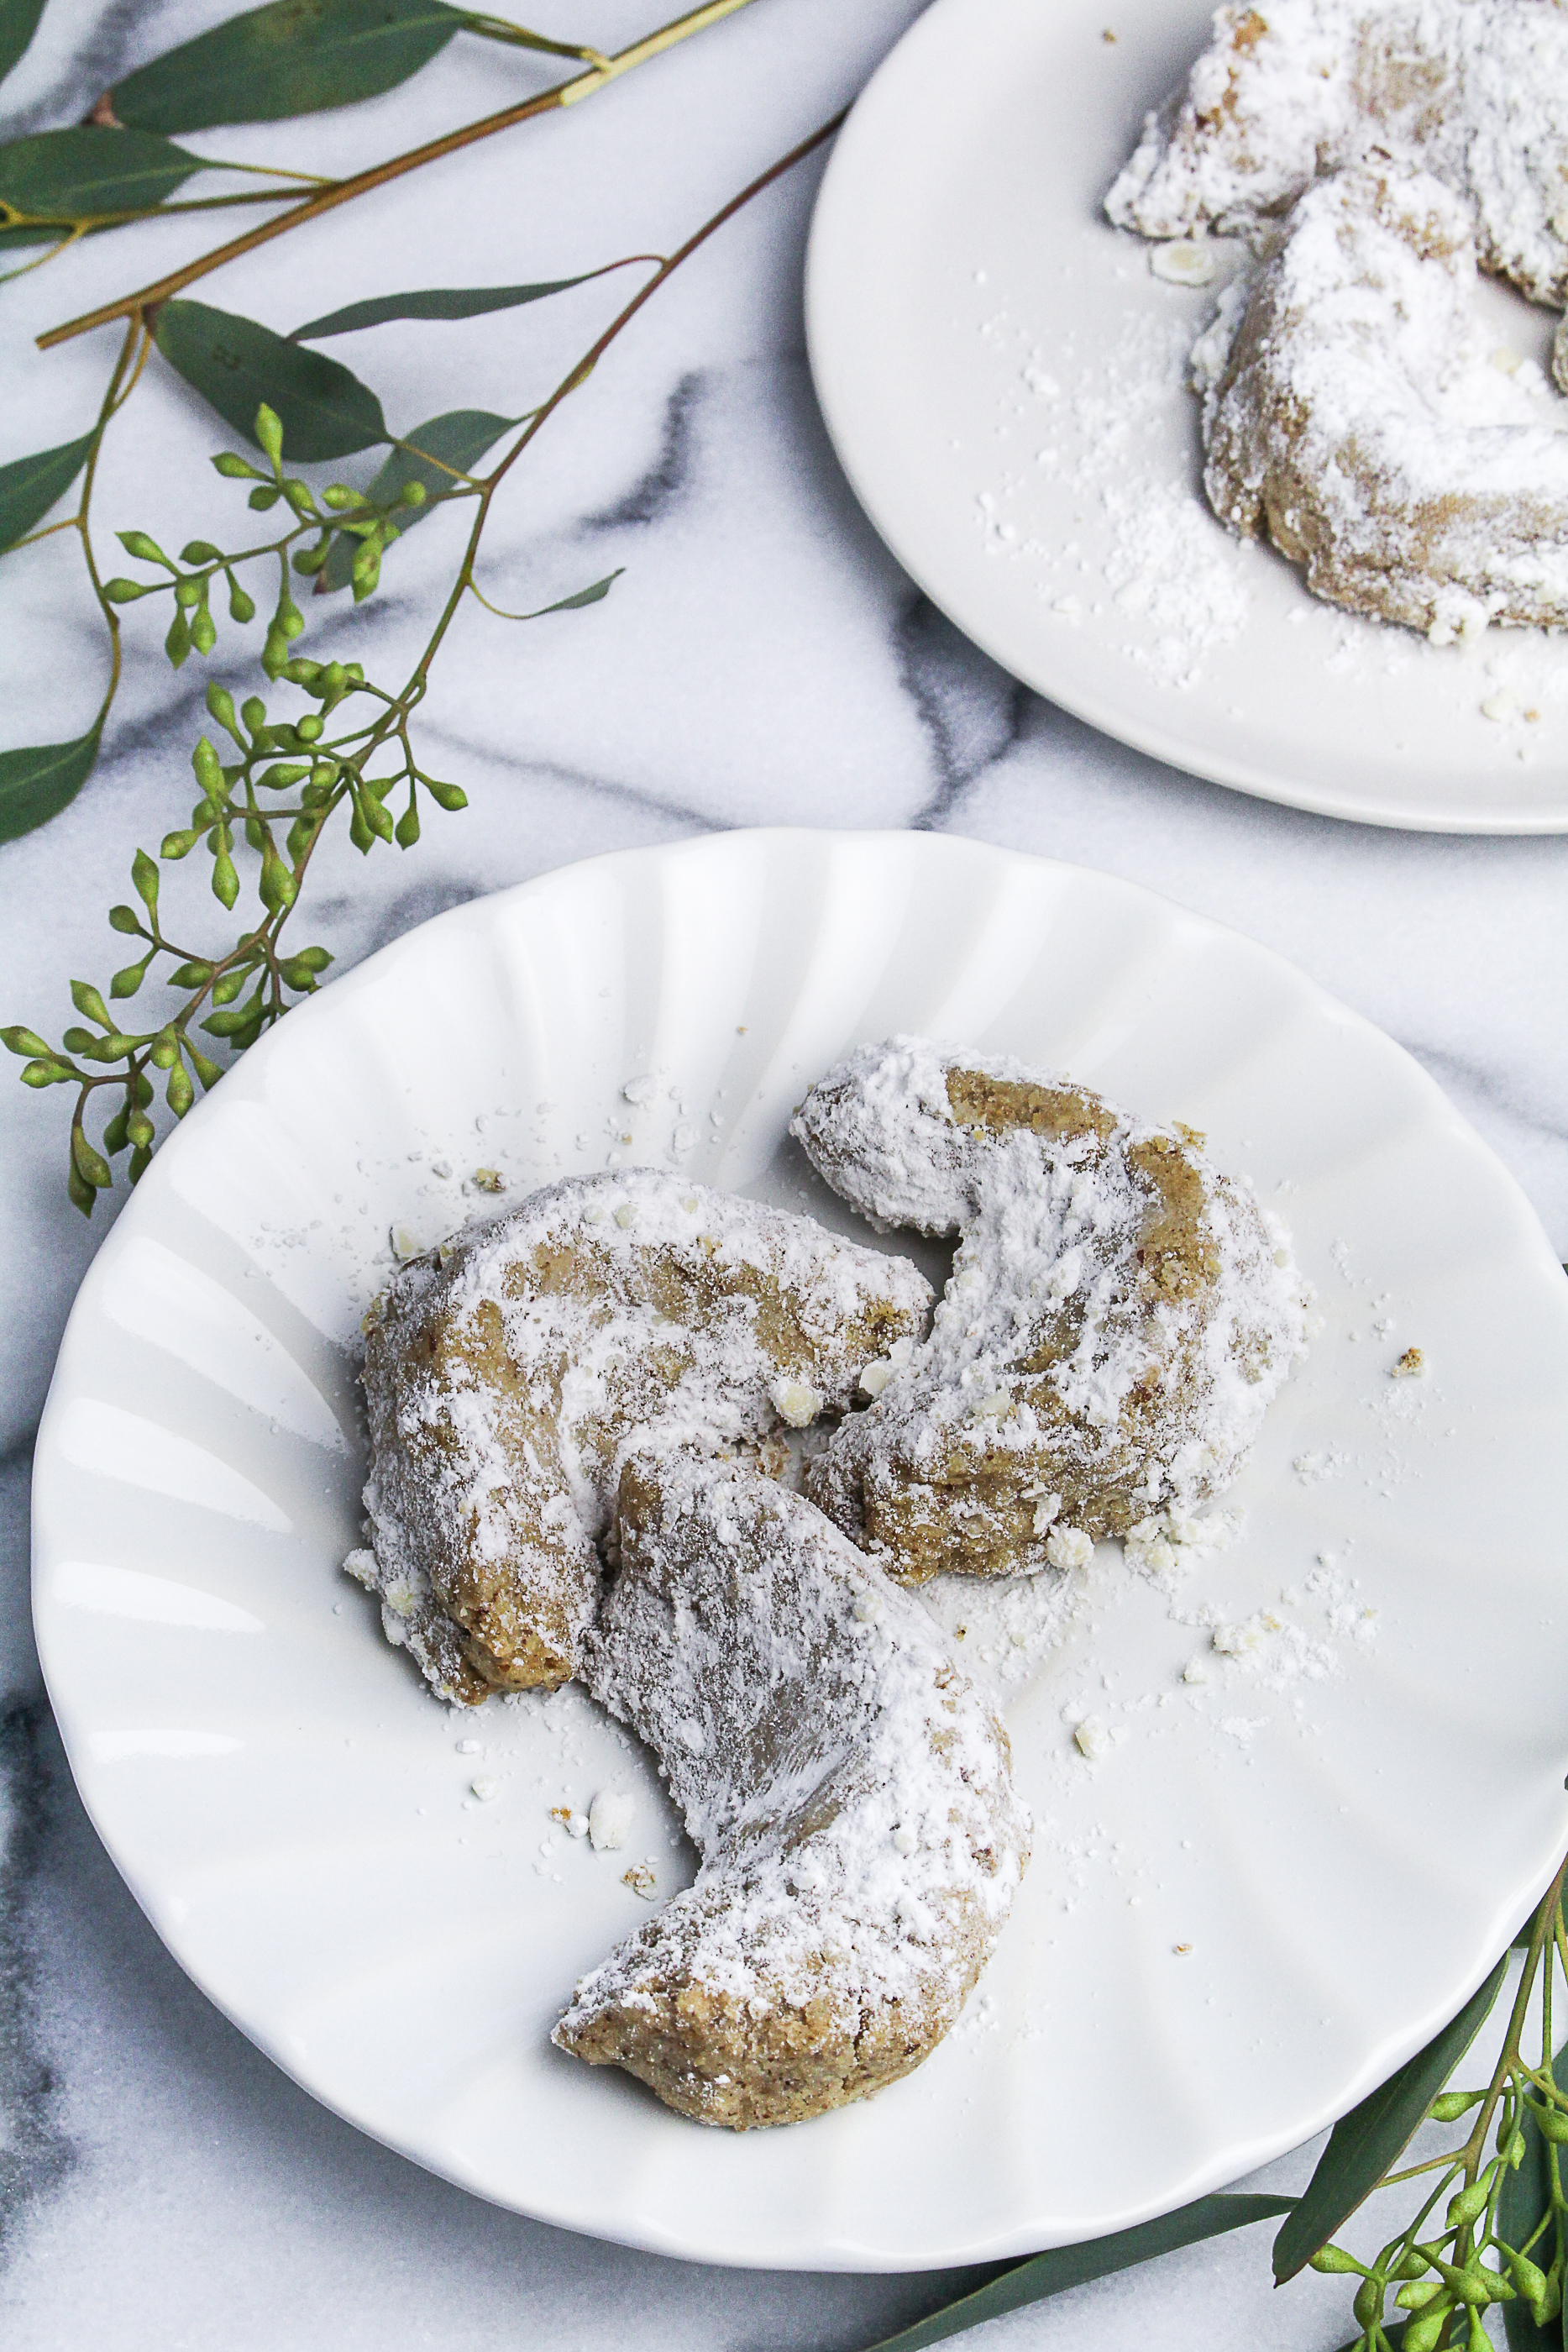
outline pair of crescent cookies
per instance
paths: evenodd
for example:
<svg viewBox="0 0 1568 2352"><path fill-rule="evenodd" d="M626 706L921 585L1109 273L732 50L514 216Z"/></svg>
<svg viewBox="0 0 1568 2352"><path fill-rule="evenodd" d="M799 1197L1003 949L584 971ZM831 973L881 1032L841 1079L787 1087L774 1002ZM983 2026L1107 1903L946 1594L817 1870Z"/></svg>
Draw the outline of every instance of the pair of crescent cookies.
<svg viewBox="0 0 1568 2352"><path fill-rule="evenodd" d="M1232 1478L1301 1339L1301 1285L1249 1192L1213 1171L1194 1135L1146 1127L1065 1081L902 1038L858 1052L810 1091L794 1128L823 1177L876 1223L961 1235L952 1279L925 1334L931 1290L914 1265L793 1216L646 1169L567 1181L532 1197L518 1213L401 1271L368 1323L364 1376L374 1459L365 1496L375 1552L355 1559L438 1696L465 1702L575 1676L651 1746L703 1858L696 1883L580 1983L555 2039L588 2062L625 2067L680 2113L738 2128L796 2119L871 2094L921 2062L951 2024L998 1936L1029 1857L1030 1819L1013 1791L1006 1731L915 1599L898 1589L944 1568L993 1575L1086 1559L1092 1540L1202 1500ZM800 1496L760 1474L770 1434L841 1415Z"/></svg>
<svg viewBox="0 0 1568 2352"><path fill-rule="evenodd" d="M1212 42L1164 108L1147 118L1141 143L1105 198L1110 219L1153 240L1240 232L1263 257L1256 276L1228 289L1194 353L1194 381L1204 396L1205 487L1215 513L1243 538L1265 530L1324 599L1449 638L1469 624L1568 625L1568 413L1535 363L1476 344L1469 317L1478 268L1507 278L1531 300L1561 310L1568 298L1568 11L1549 0L1265 0L1217 11ZM1568 389L1568 343L1559 327L1554 372Z"/></svg>

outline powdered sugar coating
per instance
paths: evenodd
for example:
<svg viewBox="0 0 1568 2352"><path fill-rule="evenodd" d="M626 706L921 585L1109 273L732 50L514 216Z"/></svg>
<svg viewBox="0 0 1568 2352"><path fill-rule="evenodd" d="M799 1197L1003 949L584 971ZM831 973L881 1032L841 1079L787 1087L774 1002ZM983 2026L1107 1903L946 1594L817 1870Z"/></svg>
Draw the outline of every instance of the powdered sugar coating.
<svg viewBox="0 0 1568 2352"><path fill-rule="evenodd" d="M1346 170L1303 194L1249 293L1235 291L1193 355L1204 399L1205 487L1217 515L1244 537L1266 529L1284 554L1304 563L1308 587L1330 601L1447 635L1471 620L1522 625L1568 623L1568 414L1538 369L1505 373L1470 346L1468 328L1477 266L1467 205L1429 173L1389 163Z"/></svg>
<svg viewBox="0 0 1568 2352"><path fill-rule="evenodd" d="M596 1540L605 1533L622 1463L637 1447L708 1452L756 1444L784 1417L795 1424L851 1398L864 1363L923 1328L931 1292L909 1262L841 1241L809 1220L658 1171L633 1170L569 1180L533 1195L517 1212L399 1272L368 1329L364 1376L374 1461L365 1492L387 1635L409 1647L439 1696L476 1702L492 1689L558 1683L570 1674L600 1589Z"/></svg>
<svg viewBox="0 0 1568 2352"><path fill-rule="evenodd" d="M704 1861L696 1882L580 1982L553 2038L590 2062L626 2066L681 2113L737 2128L797 2119L871 2094L918 2063L951 2025L1001 1930L1029 1858L1030 1819L1012 1790L1007 1735L923 1609L893 1585L804 1499L740 1467L686 1459L632 1460L620 1486L621 1572L583 1648L592 1694L652 1746Z"/></svg>
<svg viewBox="0 0 1568 2352"><path fill-rule="evenodd" d="M1154 1128L1072 1084L1005 1059L955 1054L922 1038L900 1037L860 1049L810 1091L792 1127L826 1180L870 1214L931 1232L962 1231L952 1276L925 1345L897 1349L868 1409L849 1418L808 1470L809 1489L841 1527L905 1580L949 1570L992 1575L1072 1563L1082 1538L1122 1534L1162 1507L1192 1508L1235 1478L1271 1398L1303 1344L1303 1288L1281 1227L1203 1156L1199 1136Z"/></svg>
<svg viewBox="0 0 1568 2352"><path fill-rule="evenodd" d="M1105 211L1115 224L1162 239L1209 226L1246 232L1287 211L1316 179L1376 153L1412 161L1444 184L1467 207L1483 268L1508 277L1534 300L1560 307L1568 296L1568 12L1546 0L1405 0L1370 7L1365 0L1265 0L1261 6L1222 5L1214 15L1214 39L1164 109L1148 116L1140 145L1107 194Z"/></svg>

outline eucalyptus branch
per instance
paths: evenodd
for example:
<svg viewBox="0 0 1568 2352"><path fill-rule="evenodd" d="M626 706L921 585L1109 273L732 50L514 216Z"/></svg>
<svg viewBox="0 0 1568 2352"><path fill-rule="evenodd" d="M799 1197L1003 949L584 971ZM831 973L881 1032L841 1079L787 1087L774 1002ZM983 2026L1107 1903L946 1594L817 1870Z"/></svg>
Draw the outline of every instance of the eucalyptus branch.
<svg viewBox="0 0 1568 2352"><path fill-rule="evenodd" d="M119 319L145 319L155 307L234 259L345 204L476 142L537 117L579 103L646 62L750 4L750 0L704 0L704 4L545 92L480 119L386 162L328 185L283 214L136 291L45 332L37 339L39 349L48 349Z"/></svg>
<svg viewBox="0 0 1568 2352"><path fill-rule="evenodd" d="M1552 2055L1553 1977L1560 1964L1568 1981L1568 1942L1562 1907L1566 1860L1534 1914L1498 2061L1487 2084L1472 2090L1444 2090L1426 2105L1428 2120L1448 2124L1475 2113L1465 2139L1447 2152L1365 2184L1384 2188L1437 2171L1438 2181L1409 2224L1366 2263L1333 2242L1320 2245L1310 2259L1313 2269L1360 2277L1353 2309L1362 2333L1344 2352L1394 2352L1387 2297L1401 2316L1400 2352L1436 2352L1463 2344L1467 2352L1496 2352L1483 2315L1490 2305L1521 2304L1537 2331L1556 2324L1563 2310L1568 2249L1568 2209L1560 2177L1560 2150L1568 2141L1568 2092L1559 2084ZM1523 2037L1536 1984L1541 1990L1541 2058L1538 2067L1524 2058ZM1445 2228L1429 2235L1427 2223L1446 2196ZM1536 2251L1550 2238L1550 2260L1535 2260Z"/></svg>
<svg viewBox="0 0 1568 2352"><path fill-rule="evenodd" d="M33 210L0 197L0 231L36 229L55 240L33 259L0 274L0 284L43 268L86 237L149 220L273 203L298 205L301 186L322 191L339 184L329 176L286 166L255 165L213 161L203 168L289 183L202 197L165 198L148 203L68 214L57 210Z"/></svg>
<svg viewBox="0 0 1568 2352"><path fill-rule="evenodd" d="M256 694L239 705L216 679L206 688L206 708L229 753L204 733L191 756L199 795L187 824L164 835L157 860L138 847L131 866L135 898L110 910L110 928L138 943L134 960L112 974L107 995L90 982L70 983L78 1022L55 1045L25 1025L0 1031L0 1040L24 1059L23 1083L73 1087L67 1189L84 1214L114 1181L112 1161L127 1151L133 1183L155 1148L155 1076L175 1120L223 1074L216 1052L241 1053L316 985L332 960L325 947L282 944L319 844L340 817L363 855L381 843L407 850L421 837L421 798L449 813L466 805L464 792L423 766L412 730L434 661L467 595L497 611L478 588L474 569L498 489L519 457L659 288L735 214L834 133L838 115L759 174L664 259L539 404L518 420L522 431L486 474L445 463L409 437L395 446L430 467L435 489L410 478L387 498L334 482L319 492L284 467L284 426L264 402L253 428L266 465L228 450L212 459L225 479L248 482L252 509L287 509L287 520L275 536L236 546L193 539L173 559L140 530L118 534L129 556L162 578L99 577L87 523L99 442L145 358L150 332L133 309L100 412L76 521L120 665L120 608L166 593L174 604L164 649L174 665L214 646L213 589L226 580L231 620L245 627L258 609L237 574L254 563L276 564L279 582L259 661L273 684L296 688L313 708L280 718ZM375 593L384 551L426 507L465 500L475 509L461 561L424 645L399 688L367 680L361 664L308 658L292 650L306 625L291 592L291 578L319 576L337 545L353 545L350 577L357 603ZM244 856L261 911L230 943L203 950L175 940L162 928L160 865L183 860L202 845L211 860L210 887L226 912L238 905ZM115 1006L138 995L156 966L158 982L178 994L175 1008L143 1029L121 1028ZM610 577L517 620L586 605L609 593ZM105 1088L116 1105L95 1142L87 1118Z"/></svg>

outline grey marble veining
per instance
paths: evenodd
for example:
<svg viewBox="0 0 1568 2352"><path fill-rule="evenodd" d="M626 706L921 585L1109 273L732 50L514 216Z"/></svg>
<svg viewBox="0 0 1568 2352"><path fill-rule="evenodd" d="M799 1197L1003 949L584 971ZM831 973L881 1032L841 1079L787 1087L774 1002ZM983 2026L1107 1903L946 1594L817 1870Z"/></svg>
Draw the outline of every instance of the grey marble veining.
<svg viewBox="0 0 1568 2352"><path fill-rule="evenodd" d="M1424 837L1337 824L1193 782L1030 696L953 629L883 551L837 470L809 388L798 291L814 163L734 223L659 297L518 469L486 544L484 583L503 605L538 604L625 565L605 604L518 631L471 610L454 631L421 723L428 763L470 793L463 816L431 814L412 856L332 849L312 877L307 928L347 966L445 907L577 857L728 824L790 823L943 828L1101 866L1145 883L1276 947L1406 1045L1510 1166L1568 1253L1567 843ZM48 1714L26 1614L26 1471L69 1297L109 1219L85 1225L64 1200L62 1101L0 1087L0 1260L7 1270L0 1350L0 2338L21 2352L90 2345L109 2352L496 2345L853 2348L927 2310L955 2281L767 2276L664 2262L528 2223L427 2177L315 2105L184 1979L120 1883L79 1806ZM493 143L229 270L203 292L282 328L361 291L561 274L652 242L667 246L852 92L917 10L916 0L758 0L741 18L537 134ZM171 671L131 607L125 686L96 777L47 831L1 851L0 1016L59 1028L71 975L105 976L121 958L103 923L138 838L151 845L183 814L206 670ZM1348 2332L1340 2284L1310 2277L1274 2298L1259 2229L1001 2323L985 2342L1100 2352L1256 2341L1325 2352ZM162 225L7 286L0 460L82 429L106 365L101 336L41 359L33 333L198 249L205 235ZM331 349L376 384L400 426L463 399L512 412L538 395L607 313L586 290L512 322L345 338ZM91 711L101 655L67 557L54 541L0 574L3 740L49 740ZM220 536L244 509L201 463L225 437L165 372L153 372L104 463L103 525ZM458 43L405 90L321 124L306 142L264 125L190 142L243 161L287 154L356 166L529 88L533 68ZM77 8L57 0L14 87L17 128L74 121L114 74L231 11L233 0ZM383 593L358 613L309 607L310 636L385 675L415 650L458 541L440 517L388 557ZM590 37L621 42L655 19L645 0L604 0ZM184 868L167 886L193 926L210 908ZM211 670L238 679L235 633L223 631ZM1310 2149L1273 2168L1291 2186L1306 2177Z"/></svg>

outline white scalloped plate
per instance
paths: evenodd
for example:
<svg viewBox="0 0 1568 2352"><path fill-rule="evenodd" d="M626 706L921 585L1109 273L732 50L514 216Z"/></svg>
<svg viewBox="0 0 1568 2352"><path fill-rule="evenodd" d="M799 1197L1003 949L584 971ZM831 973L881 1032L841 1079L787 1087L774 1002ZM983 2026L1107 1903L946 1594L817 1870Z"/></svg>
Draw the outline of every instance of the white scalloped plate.
<svg viewBox="0 0 1568 2352"><path fill-rule="evenodd" d="M593 860L443 915L337 982L252 1051L165 1146L97 1256L71 1316L37 1443L34 1609L49 1690L81 1793L110 1851L170 1949L216 2003L301 2084L380 2139L485 2196L548 2220L673 2254L794 2267L917 2268L1001 2255L1110 2231L1221 2184L1322 2127L1422 2042L1468 1993L1551 1873L1563 1838L1568 1650L1559 1470L1568 1383L1568 1288L1520 1192L1412 1060L1271 953L1119 880L965 842L925 836L743 833ZM1153 1116L1191 1120L1291 1223L1326 1327L1271 1412L1239 1489L1244 1537L1196 1572L1175 1605L1187 1616L1279 1617L1260 1653L1228 1657L1102 1546L1088 1614L1007 1707L1020 1780L1040 1820L1035 1860L1000 1948L958 2027L923 2069L874 2101L797 2127L738 2137L677 2121L630 2080L554 2053L546 2037L577 1976L645 1914L620 1866L650 1854L666 1893L690 1870L650 1764L576 1692L452 1717L430 1699L337 1564L358 1538L361 1459L351 1352L396 1220L429 1241L492 1202L457 1190L476 1163L499 1167L516 1192L570 1171L667 1156L684 1099L692 1175L851 1223L785 1139L803 1087L852 1043L904 1027L1063 1067ZM547 1809L613 1783L636 1791L640 1816L628 1857L600 1856L559 1835ZM1115 1737L1095 1765L1079 1756L1062 1713L1090 1700ZM1391 1382L1388 1366L1409 1342L1427 1350L1427 1378ZM638 1074L657 1083L642 1108L621 1091Z"/></svg>
<svg viewBox="0 0 1568 2352"><path fill-rule="evenodd" d="M1271 548L1238 546L1211 517L1201 490L1197 404L1184 387L1185 358L1216 294L1155 280L1145 245L1103 220L1103 195L1135 142L1145 110L1178 85L1209 37L1210 0L936 0L877 70L840 136L818 199L808 258L806 319L813 377L832 441L856 494L898 560L956 624L1021 680L1108 733L1193 773L1277 801L1355 820L1429 830L1522 833L1568 830L1568 646L1541 631L1489 631L1479 656L1332 610ZM1492 283L1479 296L1488 337L1546 362L1554 319Z"/></svg>

